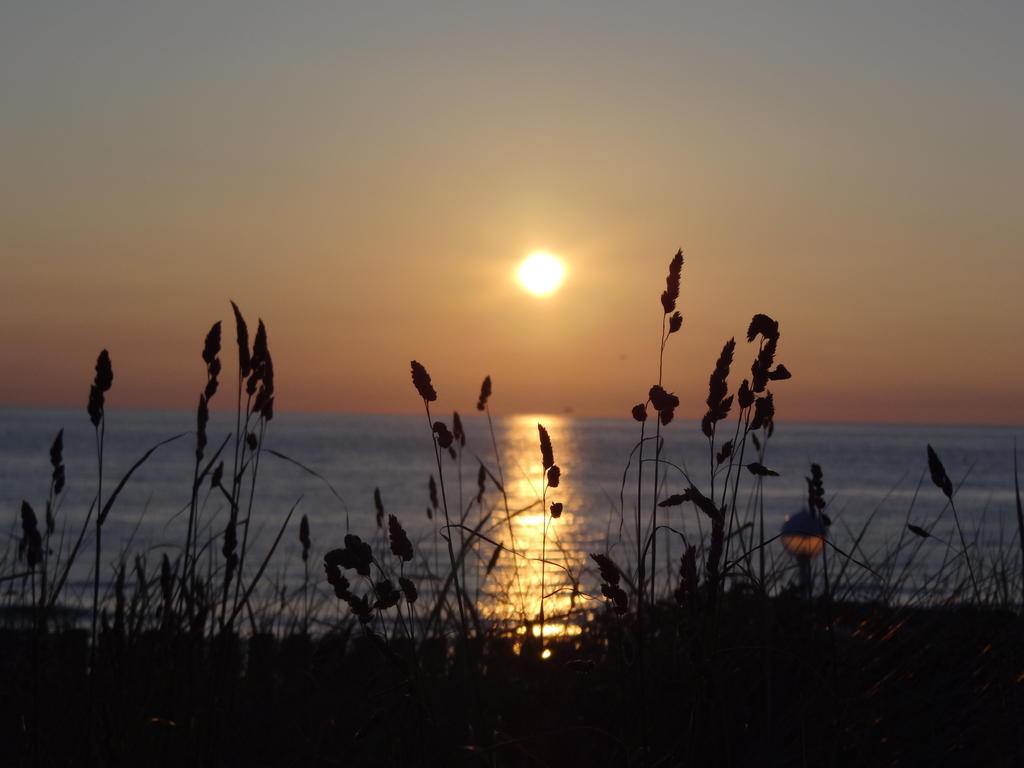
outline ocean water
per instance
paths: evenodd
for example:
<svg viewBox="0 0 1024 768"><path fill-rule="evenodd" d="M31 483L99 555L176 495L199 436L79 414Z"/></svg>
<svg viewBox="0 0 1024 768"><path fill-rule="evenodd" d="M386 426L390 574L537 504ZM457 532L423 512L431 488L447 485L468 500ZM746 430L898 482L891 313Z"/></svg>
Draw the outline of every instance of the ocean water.
<svg viewBox="0 0 1024 768"><path fill-rule="evenodd" d="M982 426L777 423L763 462L780 474L760 483L743 469L735 504L738 521L755 523L730 542L730 558L757 545L762 508L766 539L775 536L786 517L805 507L810 462L823 468L834 569L851 556L837 590L869 599L896 581L902 599L946 595L967 577L950 507L927 473L926 444L933 444L954 483L957 509L976 569L1000 563L1019 571L1013 457L1018 428ZM495 439L512 519L495 484L488 478L481 501L476 503L479 462L496 478L500 472L485 417L475 413L463 415L467 440L457 459L443 455L444 494L452 517L484 535L463 565L463 577L482 614L499 618L539 607L542 580L549 615L596 608L599 591L587 552L607 552L628 571L635 560L638 424L630 420L579 419L563 415L520 415L495 418ZM375 521L374 488L379 488L386 513L398 516L414 543L417 558L405 568L427 590L446 569L447 549L438 534L444 525L443 512L431 508L427 484L438 472L426 416L280 413L267 426L252 503L249 558L244 577L250 579L294 505L295 511L257 591L295 594L305 573L298 536L300 516L307 515L313 540L309 566L321 602L334 600L322 580L322 553L341 545L347 530L372 542L382 562L396 564ZM174 561L185 537L195 453L193 412L110 410L107 415L103 491L105 499L141 454L162 440L182 432L184 436L158 449L124 486L103 529L105 572L126 552L130 562L140 553L154 572L164 552ZM7 521L3 573L16 572L21 502L27 499L42 519L50 481L49 446L63 427L67 488L61 500L51 550L66 554L77 536L97 488L95 435L83 409L0 409L0 519ZM677 421L663 428L665 469L659 499L686 488L685 474L706 493L710 493L708 445L695 422ZM672 587L684 540L700 546L709 525L690 504L660 510L658 539L658 583L666 594ZM200 495L204 566L215 575L222 566L221 543L228 510L223 497L205 484ZM538 421L549 430L562 476L560 487L548 490L545 503L562 502L565 512L557 521L542 513ZM86 601L93 555L91 531L69 579L69 599ZM795 574L794 562L775 540L763 549L775 589L785 585ZM208 429L207 460L235 429L234 413L215 412ZM653 463L644 463L642 518L646 527L652 507ZM485 568L498 542L523 554L518 559L503 551L490 575ZM907 521L933 532L924 540L906 531ZM234 441L229 439L222 456L231 467ZM268 451L291 457L318 476ZM648 460L654 452L650 440L643 449ZM456 544L467 533L455 528ZM584 594L572 596L574 582Z"/></svg>

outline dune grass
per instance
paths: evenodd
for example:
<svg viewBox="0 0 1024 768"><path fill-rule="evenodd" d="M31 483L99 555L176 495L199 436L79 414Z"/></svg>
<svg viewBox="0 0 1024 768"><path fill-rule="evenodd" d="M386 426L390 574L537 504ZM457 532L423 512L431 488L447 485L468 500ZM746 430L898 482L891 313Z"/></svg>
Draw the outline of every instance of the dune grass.
<svg viewBox="0 0 1024 768"><path fill-rule="evenodd" d="M491 378L485 378L476 408L487 416L494 463L468 451L457 411L450 426L431 415L439 394L423 364L411 362L413 388L423 403L436 474L429 480L430 506L448 561L431 560L376 491L377 529L350 530L341 541L319 541L298 501L269 521L275 540L254 568L251 534L264 453L296 465L339 494L317 470L263 446L274 415L274 368L262 320L250 347L247 321L232 302L238 350L235 431L212 445L207 434L210 401L220 386L221 323L213 324L201 352L206 374L196 413L195 451L180 549L154 563L125 549L104 572L102 528L134 472L175 435L150 448L104 497L105 401L114 381L110 356L101 352L86 409L95 431L97 467L95 499L78 535L56 536L65 483L61 433L50 448L52 473L43 530L28 500L20 509L16 547L0 563L6 593L0 636L0 713L10 756L25 765L189 764L654 766L704 762L720 765L1018 764L1024 753L1016 728L1024 714L1024 671L1020 664L1024 546L987 554L964 536L953 483L932 446L922 447L922 462L948 505L954 524L920 518L911 501L901 535L882 552L862 551L872 512L854 532L826 504L826 467L809 467L807 515L818 532L786 544L797 549L797 580L765 518L763 487L777 474L770 465L777 385L792 376L777 358L781 336L777 320L755 314L745 332L754 358L748 375L729 391L738 344L729 338L712 367L701 431L707 441L707 467L695 474L672 460L671 439L680 402L662 381L665 347L684 322L677 310L684 262L681 250L671 258L663 294L656 380L630 412L640 431L635 446L625 446L618 528L634 536L591 554L588 566L570 562L550 527L562 516L561 475L548 430L537 425L541 473L536 502L512 510L490 412ZM931 580L950 587L912 592L908 575L924 547L944 545L947 556ZM285 535L301 543L303 583L291 592L272 567ZM92 525L94 538L91 600L68 590L68 576ZM524 512L544 516L539 557L518 545L513 521ZM509 605L502 619L481 614L476 597L488 587ZM701 535L689 537L668 525L675 507L699 521ZM462 459L478 461L476 496L463 494ZM523 575L535 566L541 573L536 612ZM310 557L322 557L324 577L310 570ZM207 494L221 502L220 515L201 501ZM670 559L668 543L679 540L682 555ZM568 595L568 609L549 607Z"/></svg>

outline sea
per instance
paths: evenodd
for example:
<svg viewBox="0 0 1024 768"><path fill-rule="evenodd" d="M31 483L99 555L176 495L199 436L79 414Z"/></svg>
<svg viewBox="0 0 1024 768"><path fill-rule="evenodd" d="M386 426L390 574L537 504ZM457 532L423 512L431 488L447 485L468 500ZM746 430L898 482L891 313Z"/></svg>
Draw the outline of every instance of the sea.
<svg viewBox="0 0 1024 768"><path fill-rule="evenodd" d="M465 441L455 440L455 453L436 452L427 416L278 413L264 426L258 462L249 462L242 482L241 515L250 525L241 582L268 603L312 592L320 608L337 603L323 577L323 555L354 533L369 543L385 572L412 577L428 595L449 571L446 533L456 553L467 546L459 567L464 590L474 598L478 615L496 620L535 611L543 594L549 617L601 609L599 577L590 553L608 554L633 579L639 516L642 540L654 542L656 590L667 598L678 581L679 558L688 544L705 553L710 523L693 504L656 508L654 504L693 485L709 496L713 469L716 495L736 504L726 557L734 580L764 579L774 591L793 585L799 570L778 535L787 519L806 509L812 462L823 470L829 543L813 567L830 569L832 594L849 598L935 602L957 594L969 599L967 560L988 599L1019 600L1021 571L1015 483L1015 446L1021 427L951 425L778 422L760 454L748 439L742 464L758 461L778 475L756 476L743 467L729 474L713 459L698 423L679 419L657 430L653 419L646 423L642 465L639 459L640 424L630 419L589 419L560 414L495 415L461 414ZM164 556L176 563L185 542L196 457L196 420L192 411L110 410L106 414L102 476L104 504L126 476L103 527L102 571L106 585L119 562L155 575ZM3 577L26 571L19 554L23 501L33 507L42 528L51 482L50 447L62 429L66 487L54 506L55 529L47 541L51 568L65 562L85 523L98 490L97 436L84 408L80 409L0 409L0 516L7 534L0 565ZM229 488L237 449L235 412L213 412L200 471L210 466L198 495L201 566L215 582L223 570L222 544L230 505L208 480L221 459ZM67 602L88 603L94 553L92 528L85 533L65 587ZM557 488L544 488L537 424L548 429L561 477ZM404 565L388 550L388 516L394 515L414 544L414 560ZM955 511L929 474L926 447L933 446L953 484ZM304 561L299 532L305 517L312 544ZM717 447L734 436L735 422L721 423ZM0 584L9 596L20 587L18 578L6 578ZM655 491L655 442L661 439L661 462ZM562 503L561 517L552 517L550 507ZM450 413L433 416L453 427ZM431 478L439 491L431 501Z"/></svg>

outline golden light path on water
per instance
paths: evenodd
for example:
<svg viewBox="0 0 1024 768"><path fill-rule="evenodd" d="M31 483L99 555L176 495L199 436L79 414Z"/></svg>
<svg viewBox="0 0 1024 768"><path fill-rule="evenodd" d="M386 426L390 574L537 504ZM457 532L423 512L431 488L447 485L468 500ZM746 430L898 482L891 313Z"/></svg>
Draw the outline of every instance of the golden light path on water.
<svg viewBox="0 0 1024 768"><path fill-rule="evenodd" d="M549 415L521 415L508 420L509 427L499 446L509 516L500 493L491 493L495 498L486 530L488 537L519 554L518 558L503 550L490 575L486 574L487 558L495 549L488 545L479 548L481 559L476 568L477 591L476 602L479 614L498 623L514 626L519 634L540 635L541 594L544 594L544 636L578 634L581 628L572 621L595 609L590 601L582 598L574 588L587 556L579 547L585 510L577 509L572 486L574 457L577 452L567 418ZM545 488L541 452L539 446L538 422L543 424L551 436L555 462L562 470L558 488ZM563 512L558 519L551 517L550 505L555 502L563 503Z"/></svg>

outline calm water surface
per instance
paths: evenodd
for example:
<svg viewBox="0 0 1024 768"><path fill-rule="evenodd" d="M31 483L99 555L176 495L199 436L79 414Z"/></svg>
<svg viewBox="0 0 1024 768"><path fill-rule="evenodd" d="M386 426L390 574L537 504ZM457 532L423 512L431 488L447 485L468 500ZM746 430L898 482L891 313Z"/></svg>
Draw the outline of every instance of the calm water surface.
<svg viewBox="0 0 1024 768"><path fill-rule="evenodd" d="M523 415L496 419L495 429L511 524L498 488L488 480L481 503L476 502L480 459L494 476L500 475L485 418L475 414L463 416L468 442L458 459L443 457L444 487L451 514L487 537L464 564L465 580L484 616L501 617L538 609L543 578L549 616L597 606L583 595L573 600L570 586L575 580L583 592L599 592L586 553L607 551L624 567L635 559L636 457L626 467L639 436L639 425L630 420L577 419L562 415ZM923 589L949 589L958 578L959 561L951 512L927 475L925 444L934 445L957 489L957 509L977 557L999 558L1018 549L1012 467L1015 428L925 425L804 424L782 422L769 443L764 463L781 473L762 485L766 536L775 535L785 518L803 507L810 462L822 465L834 544L884 575L900 574L904 597ZM438 473L424 416L278 414L269 426L263 446L293 458L322 476L323 480L267 452L261 458L252 513L253 556L247 570L251 574L294 504L299 506L265 575L265 583L296 590L304 573L298 536L299 516L307 514L312 532L311 574L320 583L322 553L341 545L346 529L371 541L388 561L385 533L376 527L373 488L380 488L386 512L398 515L417 548L417 557L406 570L429 586L434 574L444 573L447 552L436 535L444 516L431 510L427 483ZM194 414L188 412L110 410L107 417L104 495L145 451L161 440L184 431L184 437L160 449L129 481L104 527L105 556L112 565L124 551L143 554L154 569L163 552L175 559L185 536L194 458ZM7 522L6 569L12 568L20 531L20 502L27 499L42 517L50 479L49 447L57 431L64 427L67 488L58 516L56 544L66 552L77 535L97 487L94 434L84 410L0 409L0 512ZM685 488L684 471L707 493L709 470L708 446L695 422L679 421L664 428L664 457L680 468L667 468L659 499ZM705 521L689 505L659 510L659 520L676 531L661 530L658 540L659 580L669 590L684 538L699 545ZM548 427L563 477L559 488L548 490L546 502L561 501L566 512L557 521L542 513L537 421ZM227 504L207 487L202 492L202 527L209 569L217 569ZM753 478L744 471L736 506L740 521L757 521L761 505ZM72 574L71 594L86 592L92 559L91 534ZM845 585L864 597L878 593L879 580L850 564ZM776 541L767 547L768 567L776 569L778 585L791 579L792 563ZM234 414L214 413L207 456L234 430ZM549 565L503 553L489 576L484 573L495 546L496 541L536 559L545 547ZM645 464L644 521L649 518L653 464ZM905 532L906 521L932 530L932 539L916 539ZM752 528L729 546L749 547ZM902 537L901 557L888 557ZM232 447L224 455L230 467Z"/></svg>

